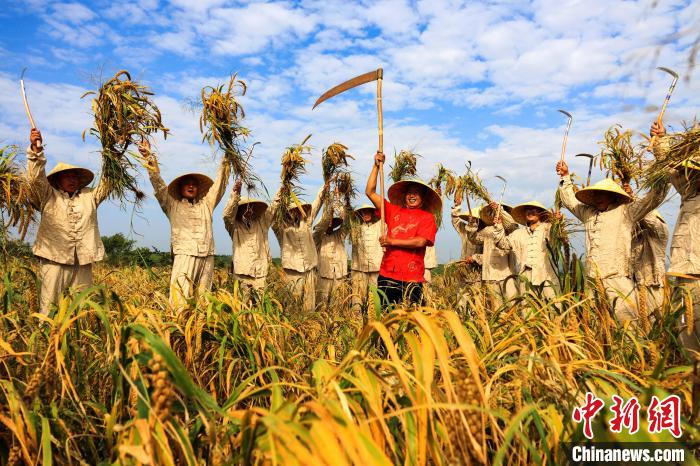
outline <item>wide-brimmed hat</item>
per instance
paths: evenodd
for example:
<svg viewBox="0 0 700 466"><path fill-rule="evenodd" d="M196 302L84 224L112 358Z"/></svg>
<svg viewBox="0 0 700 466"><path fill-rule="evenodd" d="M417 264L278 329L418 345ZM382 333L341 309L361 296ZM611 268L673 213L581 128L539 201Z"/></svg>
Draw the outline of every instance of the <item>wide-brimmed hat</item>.
<svg viewBox="0 0 700 466"><path fill-rule="evenodd" d="M457 217L463 220L469 220L469 218L481 219L480 218L480 211L482 207L483 206L479 206L472 208L470 211L466 210L460 211L457 215Z"/></svg>
<svg viewBox="0 0 700 466"><path fill-rule="evenodd" d="M248 208L253 209L256 217L263 214L268 208L268 204L261 200L253 198L246 197L242 197L238 203L237 217L243 214L244 211Z"/></svg>
<svg viewBox="0 0 700 466"><path fill-rule="evenodd" d="M374 216L372 217L378 218L378 216L376 212L377 210L375 206L371 204L364 204L354 209L354 213L359 216L360 215L365 211L370 211L370 213Z"/></svg>
<svg viewBox="0 0 700 466"><path fill-rule="evenodd" d="M628 202L632 200L631 196L625 192L623 188L617 183L611 179L606 178L590 186L584 188L576 192L575 195L576 199L585 204L592 206L593 195L597 192L603 192L617 196L624 202Z"/></svg>
<svg viewBox="0 0 700 466"><path fill-rule="evenodd" d="M303 200L299 199L299 202L307 217L311 214L312 205L310 203L302 201ZM298 209L297 205L293 200L289 202L288 207L288 212L292 212Z"/></svg>
<svg viewBox="0 0 700 466"><path fill-rule="evenodd" d="M418 179L400 180L390 186L387 193L389 199L391 203L401 206L404 205L405 194L409 187L414 186L421 186L424 190L423 209L435 215L442 211L442 201L440 195L430 186L426 183Z"/></svg>
<svg viewBox="0 0 700 466"><path fill-rule="evenodd" d="M79 177L80 183L79 190L89 185L94 178L94 173L88 169L84 168L61 162L59 162L49 173L47 176L48 181L55 189L60 189L57 182L59 173L74 172Z"/></svg>
<svg viewBox="0 0 700 466"><path fill-rule="evenodd" d="M536 201L530 201L525 203L520 204L513 208L511 215L516 222L523 225L527 225L526 217L525 213L528 208L535 208L540 209L541 213L546 214L540 216L540 220L546 220L551 216L551 212L543 205Z"/></svg>
<svg viewBox="0 0 700 466"><path fill-rule="evenodd" d="M194 178L198 184L198 199L203 198L214 184L213 180L204 174L196 173L189 173L176 177L168 186L168 192L171 197L178 199L182 198L180 191L180 184L183 179L190 178Z"/></svg>
<svg viewBox="0 0 700 466"><path fill-rule="evenodd" d="M479 213L479 218L487 225L492 225L493 223L492 218L494 214L493 210L488 203L480 208ZM505 229L518 226L509 221L510 220L502 216L501 220ZM506 204L502 204L503 211L510 214L513 210L512 206Z"/></svg>
<svg viewBox="0 0 700 466"><path fill-rule="evenodd" d="M334 216L331 221L330 226L331 230L334 231L341 227L343 223L343 219L339 217ZM326 229L327 230L329 226L330 225L325 225Z"/></svg>

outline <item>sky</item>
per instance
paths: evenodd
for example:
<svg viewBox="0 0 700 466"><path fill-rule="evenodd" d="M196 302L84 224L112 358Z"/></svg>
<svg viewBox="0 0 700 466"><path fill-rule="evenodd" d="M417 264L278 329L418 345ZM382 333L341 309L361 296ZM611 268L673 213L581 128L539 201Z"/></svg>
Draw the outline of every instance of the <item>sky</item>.
<svg viewBox="0 0 700 466"><path fill-rule="evenodd" d="M311 134L312 154L301 184L310 200L321 185L321 149L336 141L346 145L355 158L352 170L362 191L377 144L376 86L366 85L331 99L312 111L315 99L332 86L378 67L383 67L384 143L389 167L395 150L410 149L419 154L418 172L429 180L439 163L462 175L469 160L493 194L501 191L497 174L508 180L505 202L512 205L534 199L551 206L558 181L554 168L560 153L566 120L556 109L565 109L574 115L566 156L572 170L585 178L587 163L572 156L582 152L598 154L605 129L617 123L633 131L638 141L657 115L671 78L654 67L667 66L682 75L663 121L673 131L696 118L700 101L700 73L690 65L700 26L700 3L691 1L538 0L534 1L402 1L353 2L329 0L275 2L208 0L158 0L71 2L2 0L0 38L0 143L27 147L29 128L19 89L19 76L25 67L27 93L36 124L43 134L50 169L59 160L99 170L100 161L96 139L81 134L91 125L90 101L80 97L122 68L151 89L171 135L154 141L166 182L185 172L199 171L213 176L220 156L202 141L197 116L187 103L198 98L203 86L224 84L234 72L248 84L248 93L241 98L251 136L247 143L259 142L250 163L272 197L278 187L280 159L284 149ZM141 185L148 196L139 211L109 201L99 208L99 225L103 236L121 232L145 246L169 250L169 223L152 195L150 184L142 169ZM460 248L457 233L447 221L438 232L437 249L440 262L458 259ZM214 214L216 253L230 254L231 244L220 216L231 186ZM678 203L676 195L659 209L673 228ZM271 241L272 255L278 255L277 241ZM594 169L593 182L606 175ZM355 204L367 202L362 193ZM445 200L445 218L451 203Z"/></svg>

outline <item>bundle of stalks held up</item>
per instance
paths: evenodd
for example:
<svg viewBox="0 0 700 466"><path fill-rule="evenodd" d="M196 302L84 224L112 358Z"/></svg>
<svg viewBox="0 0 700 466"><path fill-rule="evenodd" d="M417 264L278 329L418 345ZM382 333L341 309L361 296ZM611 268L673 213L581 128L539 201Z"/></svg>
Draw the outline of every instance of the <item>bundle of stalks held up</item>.
<svg viewBox="0 0 700 466"><path fill-rule="evenodd" d="M254 190L255 186L253 178L249 171L249 158L253 149L245 149L243 144L250 133L249 129L242 125L242 121L245 117L245 112L238 99L246 94L247 87L244 81L237 79L237 75L233 74L228 83L217 87L207 86L201 90L201 112L199 123L204 140L208 141L212 147L217 145L223 153L225 158L230 164L231 169L236 175L247 187L249 191Z"/></svg>
<svg viewBox="0 0 700 466"><path fill-rule="evenodd" d="M87 92L82 97L93 95L92 108L94 115L94 126L83 132L83 141L88 131L100 141L101 147L102 165L101 182L106 184L111 197L125 202L129 193L133 194L136 204L145 196L138 188L134 172L136 167L131 159L141 160L136 151L129 151L129 146L135 146L160 130L166 138L169 130L163 125L160 111L151 99L153 93L145 86L136 81L132 81L129 73L123 70L101 85L97 92Z"/></svg>
<svg viewBox="0 0 700 466"><path fill-rule="evenodd" d="M350 228L352 217L352 201L356 194L356 191L349 168L348 159L354 160L353 156L347 152L348 148L340 143L336 142L327 147L324 151L322 157L322 168L324 181L329 182L329 198L325 204L325 209L333 209L334 214L328 218L332 218L336 214L343 213L344 223L343 228Z"/></svg>
<svg viewBox="0 0 700 466"><path fill-rule="evenodd" d="M18 150L13 146L0 147L0 246L5 244L9 228L17 228L20 240L24 239L28 229L34 219L35 210L32 204L30 186L27 180L22 174L21 170L15 159Z"/></svg>
<svg viewBox="0 0 700 466"><path fill-rule="evenodd" d="M696 121L691 125L685 125L685 131L669 136L670 141L667 150L660 150L658 143L657 146L656 159L646 169L643 176L643 187L651 189L662 188L668 180L668 176L672 170L679 170L683 173L688 169L683 167L684 163L695 165L700 165L700 126Z"/></svg>
<svg viewBox="0 0 700 466"><path fill-rule="evenodd" d="M394 164L391 168L389 175L390 178L394 183L411 177L415 177L417 173L417 169L416 167L418 154L416 154L409 150L401 150L397 155L395 152L395 159Z"/></svg>
<svg viewBox="0 0 700 466"><path fill-rule="evenodd" d="M456 176L454 172L446 168L442 164L438 164L438 170L435 176L430 179L429 184L435 189L437 193L441 196L443 195L443 186L445 187L444 192L446 195L451 190L453 190L456 182Z"/></svg>
<svg viewBox="0 0 700 466"><path fill-rule="evenodd" d="M281 183L280 190L280 202L275 222L279 224L285 223L291 219L290 205L303 212L302 205L298 198L300 194L299 188L296 185L300 177L305 171L305 163L308 161L303 157L310 154L312 148L307 143L311 136L310 134L299 144L295 144L287 148L283 154L281 162L282 168L280 178Z"/></svg>
<svg viewBox="0 0 700 466"><path fill-rule="evenodd" d="M600 154L600 169L607 170L607 174L624 187L626 191L630 192L632 182L638 183L637 181L642 173L644 166L644 161L642 148L633 144L631 140L632 136L632 132L628 130L623 132L620 125L614 125L605 132L604 140L599 142L602 147Z"/></svg>

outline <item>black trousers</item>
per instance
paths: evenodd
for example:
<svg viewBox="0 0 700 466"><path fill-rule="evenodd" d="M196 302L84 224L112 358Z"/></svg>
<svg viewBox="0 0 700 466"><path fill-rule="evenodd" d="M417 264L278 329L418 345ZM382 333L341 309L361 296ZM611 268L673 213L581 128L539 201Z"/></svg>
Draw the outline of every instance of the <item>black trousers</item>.
<svg viewBox="0 0 700 466"><path fill-rule="evenodd" d="M379 274L377 285L378 290L382 299L382 303L383 307L393 304L401 303L405 302L409 304L422 304L423 292L423 283L419 282L407 282L396 280L380 275Z"/></svg>

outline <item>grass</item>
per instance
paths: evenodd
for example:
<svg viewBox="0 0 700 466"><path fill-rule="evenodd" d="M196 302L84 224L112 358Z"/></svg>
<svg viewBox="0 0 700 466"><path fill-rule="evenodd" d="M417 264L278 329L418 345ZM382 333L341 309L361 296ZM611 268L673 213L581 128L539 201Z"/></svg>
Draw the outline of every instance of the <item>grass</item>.
<svg viewBox="0 0 700 466"><path fill-rule="evenodd" d="M36 309L36 280L24 261L11 265L0 288L0 457L8 464L252 464L562 464L562 442L583 440L581 428L570 421L571 411L590 390L601 398L637 396L644 407L653 395L678 394L682 400L684 437L679 441L664 435L656 438L693 448L699 432L690 420L692 366L676 340L675 324L684 304L666 302L646 336L615 324L595 286L568 293L549 301L533 290L497 308L479 288L465 288L450 269L436 277L428 308L397 308L382 315L371 302L365 310L350 308L348 286L343 286L328 305L306 315L285 287L278 266L273 266L266 293L255 306L245 302L225 271L217 269L213 292L178 314L167 306L168 268L114 268L98 265L95 272L96 287L64 298L55 313L45 319L31 312ZM625 440L624 434L610 434L597 423L593 426L601 440Z"/></svg>

